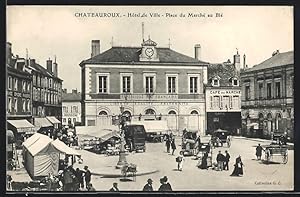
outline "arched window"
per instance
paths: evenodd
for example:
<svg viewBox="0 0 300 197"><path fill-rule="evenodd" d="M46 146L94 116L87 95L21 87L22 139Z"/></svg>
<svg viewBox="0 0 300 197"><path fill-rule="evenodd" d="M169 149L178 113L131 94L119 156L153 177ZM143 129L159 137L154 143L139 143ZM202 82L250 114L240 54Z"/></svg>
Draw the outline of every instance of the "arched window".
<svg viewBox="0 0 300 197"><path fill-rule="evenodd" d="M152 109L147 109L145 112L146 115L155 115L156 114L154 110Z"/></svg>
<svg viewBox="0 0 300 197"><path fill-rule="evenodd" d="M280 129L279 126L281 123L281 119L282 117L280 113L277 113L276 116L275 125L275 129L278 130Z"/></svg>
<svg viewBox="0 0 300 197"><path fill-rule="evenodd" d="M107 116L108 115L106 111L100 111L99 114L101 116Z"/></svg>
<svg viewBox="0 0 300 197"><path fill-rule="evenodd" d="M132 114L128 111L125 111L124 110L123 115L126 119L126 121L130 121L131 115Z"/></svg>
<svg viewBox="0 0 300 197"><path fill-rule="evenodd" d="M193 115L198 115L198 112L195 110L194 110L190 113Z"/></svg>
<svg viewBox="0 0 300 197"><path fill-rule="evenodd" d="M176 112L173 110L172 110L167 113L171 115L176 115Z"/></svg>

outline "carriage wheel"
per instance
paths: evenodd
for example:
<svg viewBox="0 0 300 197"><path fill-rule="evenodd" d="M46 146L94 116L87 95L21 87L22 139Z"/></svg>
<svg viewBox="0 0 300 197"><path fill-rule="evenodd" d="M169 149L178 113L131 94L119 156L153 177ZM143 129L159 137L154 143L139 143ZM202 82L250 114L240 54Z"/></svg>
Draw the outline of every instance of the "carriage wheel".
<svg viewBox="0 0 300 197"><path fill-rule="evenodd" d="M288 161L288 153L287 150L283 156L283 162L285 165Z"/></svg>
<svg viewBox="0 0 300 197"><path fill-rule="evenodd" d="M229 140L227 140L227 143L228 149L231 145L231 141Z"/></svg>

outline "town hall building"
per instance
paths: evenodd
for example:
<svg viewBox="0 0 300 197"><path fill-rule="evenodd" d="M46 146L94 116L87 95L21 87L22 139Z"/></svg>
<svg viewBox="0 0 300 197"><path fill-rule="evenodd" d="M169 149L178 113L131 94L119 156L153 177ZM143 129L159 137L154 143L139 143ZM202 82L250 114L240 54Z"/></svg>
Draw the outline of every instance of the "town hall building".
<svg viewBox="0 0 300 197"><path fill-rule="evenodd" d="M207 83L207 69L208 63L199 60L199 56L201 48L199 44L195 45L195 58L184 55L173 50L170 47L166 48L158 47L156 42L150 39L142 42L141 47L119 47L113 46L108 50L100 53L100 40L92 40L92 57L80 63L82 84L82 123L86 126L96 126L111 125L113 116L120 114L120 107L124 107L124 112L130 120L138 121L141 120L145 121L158 120L167 121L168 128L173 131L181 131L185 128L199 132L199 134L205 134L206 126L205 98L204 83Z"/></svg>

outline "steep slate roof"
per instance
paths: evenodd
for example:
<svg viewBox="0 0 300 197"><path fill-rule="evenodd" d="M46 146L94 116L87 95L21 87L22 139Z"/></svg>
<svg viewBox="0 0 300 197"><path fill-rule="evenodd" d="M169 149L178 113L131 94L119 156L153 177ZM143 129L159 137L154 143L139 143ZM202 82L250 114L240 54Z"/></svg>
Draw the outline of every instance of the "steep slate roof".
<svg viewBox="0 0 300 197"><path fill-rule="evenodd" d="M229 78L235 77L238 79L239 79L239 75L236 70L233 64L223 64L219 63L221 64L210 64L208 67L208 79L209 83L206 85L209 87L211 87L211 79L217 76L220 77L219 81L220 87L231 86L232 86L232 84L229 80L231 79Z"/></svg>
<svg viewBox="0 0 300 197"><path fill-rule="evenodd" d="M161 63L179 63L196 64L194 65L203 64L207 64L206 62L200 61L194 58L184 55L173 50L169 48L156 48L157 50L158 55L159 59L159 62L149 62L139 61L139 56L141 52L141 47L112 47L112 48L96 56L81 62L80 65L87 64L100 64L111 63L126 64L130 63L147 64L152 63L150 64Z"/></svg>
<svg viewBox="0 0 300 197"><path fill-rule="evenodd" d="M43 74L49 77L59 79L57 80L64 81L58 77L55 77L53 73L49 72L47 69L40 65L36 63L31 65L30 66Z"/></svg>
<svg viewBox="0 0 300 197"><path fill-rule="evenodd" d="M245 70L245 72L259 70L276 67L279 66L294 64L294 51L288 51L290 52L279 53L273 56L259 64L254 66L251 68Z"/></svg>
<svg viewBox="0 0 300 197"><path fill-rule="evenodd" d="M62 100L63 102L70 101L81 101L81 93L63 93L62 96Z"/></svg>

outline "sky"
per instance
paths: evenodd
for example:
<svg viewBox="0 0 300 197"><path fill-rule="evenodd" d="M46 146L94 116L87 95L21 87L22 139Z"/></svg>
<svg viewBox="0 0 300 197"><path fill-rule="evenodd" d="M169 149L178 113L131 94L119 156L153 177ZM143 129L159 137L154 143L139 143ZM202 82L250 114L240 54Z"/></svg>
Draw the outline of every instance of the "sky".
<svg viewBox="0 0 300 197"><path fill-rule="evenodd" d="M115 46L141 46L142 38L142 23L144 23L144 39L150 38L157 43L159 47L168 47L170 42L171 49L194 58L194 44L201 44L201 60L212 63L220 63L229 60L233 61L233 55L238 51L241 57L246 53L246 64L251 67L271 57L272 53L277 49L281 52L294 50L293 7L288 6L160 6L32 6L7 6L7 41L12 43L12 53L21 57L26 57L26 48L28 52L28 57L45 67L47 58L54 59L55 55L58 65L58 75L63 80L63 88L80 90L80 83L81 79L79 63L84 60L90 58L91 52L91 40L101 40L101 53ZM84 17L89 13L97 14L104 13L119 13L119 17ZM130 17L129 14L139 14L146 17ZM151 17L150 13L158 13L160 17ZM199 14L197 17L188 17L189 12L194 15ZM199 17L201 13L206 17Z"/></svg>

